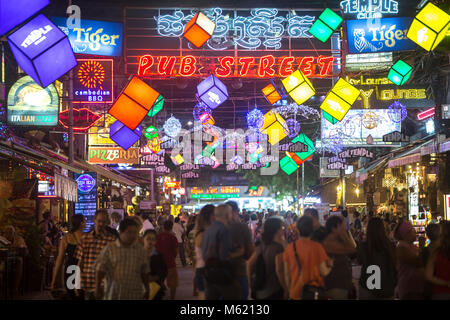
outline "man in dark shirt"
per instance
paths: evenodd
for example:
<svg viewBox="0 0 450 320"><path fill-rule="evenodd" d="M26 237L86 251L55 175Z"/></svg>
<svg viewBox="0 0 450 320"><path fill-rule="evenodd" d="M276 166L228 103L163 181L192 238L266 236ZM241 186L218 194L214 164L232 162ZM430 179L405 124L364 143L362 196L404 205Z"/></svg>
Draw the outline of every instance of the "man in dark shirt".
<svg viewBox="0 0 450 320"><path fill-rule="evenodd" d="M230 206L232 210L232 221L229 226L232 240L233 251L243 249L243 254L231 260L234 272L236 275L240 284L242 293L242 299L247 301L249 293L249 282L246 270L246 262L252 255L254 251L254 244L253 244L251 232L247 224L239 221L239 209L238 204L234 201L227 201L226 204Z"/></svg>
<svg viewBox="0 0 450 320"><path fill-rule="evenodd" d="M205 230L202 241L202 252L205 263L206 296L206 300L217 300L222 297L225 300L235 300L241 297L240 287L238 282L227 262L235 255L232 252L232 239L228 226L231 221L231 208L227 205L219 205L215 210L215 221ZM228 277L228 283L223 283L222 279Z"/></svg>
<svg viewBox="0 0 450 320"><path fill-rule="evenodd" d="M178 243L177 238L173 235L172 230L173 226L173 222L167 219L164 223L164 231L157 235L157 239L155 247L158 252L162 254L168 270L167 279L166 277L167 286L170 290L170 294L171 300L175 300L176 291L178 284L178 275L176 267L176 258L178 250Z"/></svg>
<svg viewBox="0 0 450 320"><path fill-rule="evenodd" d="M321 226L320 222L319 221L319 215L317 209L313 208L307 208L304 213L306 216L310 216L313 220L313 234L311 238L311 240L321 243L326 238L327 234L325 227Z"/></svg>

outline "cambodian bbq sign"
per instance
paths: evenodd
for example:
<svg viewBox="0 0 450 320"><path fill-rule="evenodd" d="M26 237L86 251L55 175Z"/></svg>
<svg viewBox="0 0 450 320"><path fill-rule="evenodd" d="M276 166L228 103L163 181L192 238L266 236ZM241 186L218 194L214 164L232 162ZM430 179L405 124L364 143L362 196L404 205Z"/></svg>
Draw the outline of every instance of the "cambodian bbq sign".
<svg viewBox="0 0 450 320"><path fill-rule="evenodd" d="M113 59L78 59L78 66L74 69L73 102L76 103L112 103L114 99L113 88Z"/></svg>

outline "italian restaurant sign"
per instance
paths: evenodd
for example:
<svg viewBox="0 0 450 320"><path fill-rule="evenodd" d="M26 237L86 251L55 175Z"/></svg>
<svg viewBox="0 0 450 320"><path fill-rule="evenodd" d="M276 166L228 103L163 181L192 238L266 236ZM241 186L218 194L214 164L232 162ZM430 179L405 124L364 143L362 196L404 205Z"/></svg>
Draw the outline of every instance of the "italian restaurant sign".
<svg viewBox="0 0 450 320"><path fill-rule="evenodd" d="M396 51L413 50L416 48L416 44L406 37L407 32L412 21L412 18L386 18L382 19L377 19L372 21L368 20L346 20L349 53L357 54L362 53L370 53Z"/></svg>
<svg viewBox="0 0 450 320"><path fill-rule="evenodd" d="M120 163L135 164L139 164L139 148L129 148L127 151L119 147L89 147L89 156L88 161L89 163L104 164L116 164Z"/></svg>
<svg viewBox="0 0 450 320"><path fill-rule="evenodd" d="M26 76L19 79L11 88L8 95L7 108L7 121L9 125L24 126L55 126L58 124L59 102L58 92L53 84L51 84L44 89L40 86L29 76Z"/></svg>
<svg viewBox="0 0 450 320"><path fill-rule="evenodd" d="M127 47L125 51L127 74L137 74L144 77L159 78L178 76L185 77L201 77L212 73L219 77L242 77L261 78L286 77L299 67L309 77L330 77L338 75L340 70L339 36L338 32L325 44L314 38L308 31L322 11L311 9L296 9L292 10L271 8L239 9L229 9L215 8L201 9L216 25L213 35L199 51L182 37L185 25L192 19L199 9L175 9L137 8L127 7L125 11ZM143 37L148 37L152 41L142 41Z"/></svg>
<svg viewBox="0 0 450 320"><path fill-rule="evenodd" d="M69 29L67 26L67 18L57 17L52 17L51 19L68 37L74 52L75 53L82 54L106 56L122 56L123 25L120 23L90 20L81 20L79 28L75 28Z"/></svg>

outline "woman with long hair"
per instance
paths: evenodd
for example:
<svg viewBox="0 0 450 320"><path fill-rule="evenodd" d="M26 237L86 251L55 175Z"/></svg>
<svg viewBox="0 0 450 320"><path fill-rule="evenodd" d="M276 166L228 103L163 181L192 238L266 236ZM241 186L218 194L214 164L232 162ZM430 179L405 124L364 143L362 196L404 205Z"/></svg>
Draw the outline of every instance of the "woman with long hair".
<svg viewBox="0 0 450 320"><path fill-rule="evenodd" d="M373 218L368 222L367 229L367 234L366 241L362 242L358 251L358 259L361 265L361 277L359 283L359 300L393 299L396 283L396 272L395 247L392 242L388 239L383 221L379 218ZM380 278L379 282L370 280L371 276L375 272L379 272ZM373 270L371 266L379 266L379 270Z"/></svg>
<svg viewBox="0 0 450 320"><path fill-rule="evenodd" d="M282 219L276 217L272 217L265 221L261 238L262 241L248 261L247 264L247 273L248 279L252 279L252 275L254 272L254 267L257 267L258 256L262 254L262 260L259 262L263 262L265 267L265 277L264 282L260 284L260 289L251 288L257 292L252 292L252 297L256 300L282 300L284 296L284 291L277 276L277 270L279 275L282 271L282 253L284 252L285 242L284 232L285 228Z"/></svg>
<svg viewBox="0 0 450 320"><path fill-rule="evenodd" d="M423 298L424 288L425 283L423 262L419 253L419 248L414 245L416 238L416 231L409 221L405 220L400 222L395 229L394 235L398 242L396 250L398 277L398 281L396 289L398 297L402 300L419 300Z"/></svg>
<svg viewBox="0 0 450 320"><path fill-rule="evenodd" d="M67 279L69 275L66 271L68 267L73 265L77 265L78 261L75 257L75 252L77 247L81 242L83 231L86 225L86 221L84 216L80 214L76 214L71 217L70 222L70 228L69 233L64 236L61 241L59 247L58 254L55 265L52 278L51 286L51 290L55 289L56 280L58 275L61 270L61 267L64 263L63 275L64 285L70 298L75 299L76 295L75 294L74 288L67 288Z"/></svg>
<svg viewBox="0 0 450 320"><path fill-rule="evenodd" d="M203 258L202 251L202 243L204 231L209 227L214 220L214 214L215 206L210 204L203 207L200 211L196 219L196 224L194 234L195 253L196 257L195 277L194 279L198 292L199 300L205 300L205 285L204 272L205 262Z"/></svg>
<svg viewBox="0 0 450 320"><path fill-rule="evenodd" d="M434 300L450 300L450 222L446 221L441 224L440 235L437 245L431 253L427 263L425 273L426 279L434 285L433 289L432 298Z"/></svg>

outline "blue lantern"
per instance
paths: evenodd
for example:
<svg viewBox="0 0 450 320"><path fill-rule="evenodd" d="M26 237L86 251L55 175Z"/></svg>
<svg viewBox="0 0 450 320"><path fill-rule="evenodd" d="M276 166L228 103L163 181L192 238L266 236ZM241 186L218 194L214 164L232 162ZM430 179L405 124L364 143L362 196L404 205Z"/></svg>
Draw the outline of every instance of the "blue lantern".
<svg viewBox="0 0 450 320"><path fill-rule="evenodd" d="M253 129L258 130L263 126L264 122L264 115L259 109L255 108L247 114L247 123L249 128Z"/></svg>
<svg viewBox="0 0 450 320"><path fill-rule="evenodd" d="M407 116L407 112L406 107L396 100L394 103L389 106L388 111L388 115L391 120L395 123L399 123L403 121Z"/></svg>
<svg viewBox="0 0 450 320"><path fill-rule="evenodd" d="M293 138L297 136L299 134L300 130L301 127L299 122L297 120L293 119L289 119L285 122L287 129L288 127L288 134L289 138Z"/></svg>
<svg viewBox="0 0 450 320"><path fill-rule="evenodd" d="M209 108L214 109L216 108L228 99L228 92L226 87L215 75L210 75L197 86L197 92L199 97L201 101L205 103Z"/></svg>
<svg viewBox="0 0 450 320"><path fill-rule="evenodd" d="M200 116L201 116L206 113L207 114L211 115L212 111L209 107L202 102L200 102L194 107L193 112L193 117L195 121L200 121Z"/></svg>
<svg viewBox="0 0 450 320"><path fill-rule="evenodd" d="M140 139L141 135L141 129L139 125L134 131L130 129L120 122L121 121L116 120L110 127L110 139L117 143L121 147L125 150L129 149L132 145Z"/></svg>
<svg viewBox="0 0 450 320"><path fill-rule="evenodd" d="M65 33L61 30L47 18L41 14L36 17L9 36L8 41L19 66L37 83L44 88L62 76L77 65L73 50Z"/></svg>
<svg viewBox="0 0 450 320"><path fill-rule="evenodd" d="M50 1L48 0L14 0L16 1L0 0L0 36L11 30L29 18L48 5Z"/></svg>

